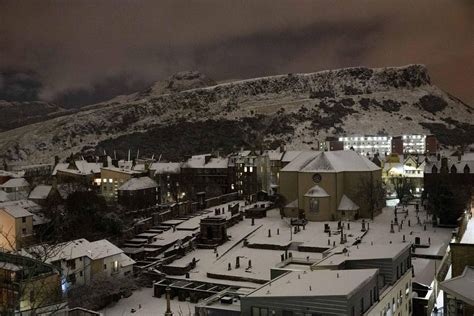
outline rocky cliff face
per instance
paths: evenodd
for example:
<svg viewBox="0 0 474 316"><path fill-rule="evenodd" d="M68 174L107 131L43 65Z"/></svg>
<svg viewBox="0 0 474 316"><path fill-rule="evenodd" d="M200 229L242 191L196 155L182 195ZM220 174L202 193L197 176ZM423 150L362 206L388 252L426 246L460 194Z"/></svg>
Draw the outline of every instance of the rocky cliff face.
<svg viewBox="0 0 474 316"><path fill-rule="evenodd" d="M0 134L0 153L8 160L46 161L56 154L65 157L73 152L100 150L124 150L140 148L142 154L163 154L165 158L177 159L182 154L216 150L229 151L235 146L255 145L268 146L284 143L290 148L313 148L316 139L323 139L329 135L352 134L379 134L428 133L432 130L437 132L462 131L463 137L456 139L448 137L443 141L454 143L472 141L474 109L431 85L427 71L422 65L411 65L406 67L373 69L365 68L352 68L304 74L291 74L245 80L216 85L213 81L196 72L181 73L144 91L89 107L75 114L56 118L9 131Z"/></svg>

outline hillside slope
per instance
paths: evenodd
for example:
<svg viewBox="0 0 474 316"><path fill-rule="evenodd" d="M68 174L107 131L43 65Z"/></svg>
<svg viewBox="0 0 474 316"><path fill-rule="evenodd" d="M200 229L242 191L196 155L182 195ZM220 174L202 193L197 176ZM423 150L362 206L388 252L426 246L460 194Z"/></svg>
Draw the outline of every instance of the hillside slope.
<svg viewBox="0 0 474 316"><path fill-rule="evenodd" d="M237 146L261 144L271 146L284 142L288 148L312 148L316 140L329 135L354 134L393 134L442 132L441 142L453 144L472 142L473 134L474 109L432 85L425 67L418 65L408 66L372 69L366 68L351 68L303 74L291 74L251 79L209 86L214 82L195 72L182 73L145 91L121 97L87 108L80 112L0 133L0 153L8 160L49 161L56 154L63 158L74 152L99 149L123 151L140 148L142 154L160 154L169 159L176 159L185 154L217 150L228 151ZM185 89L189 83L191 89Z"/></svg>
<svg viewBox="0 0 474 316"><path fill-rule="evenodd" d="M66 110L65 109L53 104L40 101L25 102L0 100L0 112L1 116L0 125L0 132L41 121L44 121L53 117L67 114L71 112Z"/></svg>

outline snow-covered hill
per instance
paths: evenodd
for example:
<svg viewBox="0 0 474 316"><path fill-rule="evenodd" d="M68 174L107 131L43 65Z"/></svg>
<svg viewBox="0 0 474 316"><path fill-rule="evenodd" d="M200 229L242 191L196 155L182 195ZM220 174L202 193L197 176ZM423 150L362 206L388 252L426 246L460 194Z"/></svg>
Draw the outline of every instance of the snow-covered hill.
<svg viewBox="0 0 474 316"><path fill-rule="evenodd" d="M0 132L36 122L46 120L53 117L67 114L68 111L56 105L40 101L26 102L0 100L0 112L1 116L0 125Z"/></svg>
<svg viewBox="0 0 474 316"><path fill-rule="evenodd" d="M368 134L441 133L441 141L452 144L472 142L473 134L474 109L432 85L425 67L420 65L408 66L372 69L366 68L350 68L303 74L290 74L237 81L215 85L213 81L196 72L185 72L174 76L167 81L157 83L150 89L127 96L121 96L100 104L88 107L77 113L26 126L0 133L0 153L9 160L50 161L55 154L63 158L73 153L100 148L110 150L140 149L143 154L160 154L174 159L184 154L208 151L212 149L230 150L233 146L254 145L272 146L284 142L288 148L313 148L316 139L323 139L327 136L346 134Z"/></svg>

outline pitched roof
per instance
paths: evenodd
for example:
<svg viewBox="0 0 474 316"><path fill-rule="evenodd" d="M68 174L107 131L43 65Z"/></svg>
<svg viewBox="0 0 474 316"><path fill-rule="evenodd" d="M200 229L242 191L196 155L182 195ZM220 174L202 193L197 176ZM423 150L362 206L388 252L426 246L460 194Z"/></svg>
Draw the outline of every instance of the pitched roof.
<svg viewBox="0 0 474 316"><path fill-rule="evenodd" d="M0 185L0 188L7 188L24 187L29 186L29 183L23 178L14 178L10 179L6 182Z"/></svg>
<svg viewBox="0 0 474 316"><path fill-rule="evenodd" d="M10 200L9 198L9 194L1 190L0 191L0 202L5 202Z"/></svg>
<svg viewBox="0 0 474 316"><path fill-rule="evenodd" d="M271 150L267 151L267 152L269 159L269 160L273 161L277 161L281 160L284 154L283 152L280 152L280 150Z"/></svg>
<svg viewBox="0 0 474 316"><path fill-rule="evenodd" d="M464 160L458 161L458 159L449 159L448 157L447 166L449 171L451 174L451 168L454 166L456 169L456 173L460 174L464 173L465 168L469 168L469 173L474 173L474 160ZM442 166L442 162L440 161L436 161L434 162L430 162L426 163L424 169L424 173L432 173L432 170L433 166L437 166L438 174Z"/></svg>
<svg viewBox="0 0 474 316"><path fill-rule="evenodd" d="M88 257L93 260L100 259L120 254L124 254L122 250L107 240L106 239L90 242L86 239L82 238L71 241L55 245L56 251L48 250L52 253L47 260L49 262L53 262L62 259L73 259L83 257ZM41 256L41 247L35 246L30 249L33 253L38 252ZM127 258L121 258L124 260Z"/></svg>
<svg viewBox="0 0 474 316"><path fill-rule="evenodd" d="M304 196L307 197L313 198L314 197L329 197L330 195L322 188L318 185L316 185L314 186L306 192Z"/></svg>
<svg viewBox="0 0 474 316"><path fill-rule="evenodd" d="M285 151L282 156L281 160L283 161L281 162L290 162L294 159L303 152L301 151Z"/></svg>
<svg viewBox="0 0 474 316"><path fill-rule="evenodd" d="M33 214L28 211L22 207L21 207L17 205L2 205L4 206L0 206L0 209L2 209L7 213L11 215L12 217L19 218L23 217L32 216Z"/></svg>
<svg viewBox="0 0 474 316"><path fill-rule="evenodd" d="M470 305L474 305L474 267L466 266L462 274L462 275L456 277L448 280L446 280L440 283L440 286L444 291L460 300L469 304Z"/></svg>
<svg viewBox="0 0 474 316"><path fill-rule="evenodd" d="M89 162L85 160L76 160L72 165L68 163L58 163L54 168L52 174L53 176L57 174L58 171L83 175L89 175L93 174L100 173L100 169L103 165L103 163L97 163Z"/></svg>
<svg viewBox="0 0 474 316"><path fill-rule="evenodd" d="M31 191L28 198L31 199L46 199L50 193L52 189L52 186L50 185L38 185Z"/></svg>
<svg viewBox="0 0 474 316"><path fill-rule="evenodd" d="M281 170L284 171L315 172L344 172L373 171L381 169L366 157L351 150L341 150L339 151L332 151L324 152L318 151L302 152L285 167Z"/></svg>
<svg viewBox="0 0 474 316"><path fill-rule="evenodd" d="M342 197L338 207L338 210L343 211L354 211L359 209L359 206L356 204L344 194Z"/></svg>
<svg viewBox="0 0 474 316"><path fill-rule="evenodd" d="M156 182L150 178L148 177L141 177L137 178L132 178L130 179L121 186L120 185L119 190L129 190L127 191L134 190L140 190L152 188L156 188L158 186Z"/></svg>

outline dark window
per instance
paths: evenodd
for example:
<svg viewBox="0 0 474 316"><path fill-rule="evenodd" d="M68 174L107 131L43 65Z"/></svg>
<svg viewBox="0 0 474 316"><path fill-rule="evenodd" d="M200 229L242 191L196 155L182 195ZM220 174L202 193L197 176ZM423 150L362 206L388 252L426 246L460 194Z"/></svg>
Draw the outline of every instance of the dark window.
<svg viewBox="0 0 474 316"><path fill-rule="evenodd" d="M466 164L463 170L464 173L469 174L470 173L470 169L468 165Z"/></svg>
<svg viewBox="0 0 474 316"><path fill-rule="evenodd" d="M76 282L76 277L75 273L73 273L67 276L67 281L72 284L75 284Z"/></svg>
<svg viewBox="0 0 474 316"><path fill-rule="evenodd" d="M452 165L451 169L450 170L451 173L457 173L457 167L456 169L455 165Z"/></svg>
<svg viewBox="0 0 474 316"><path fill-rule="evenodd" d="M66 263L66 266L72 269L76 269L75 259L70 259L72 260L68 260Z"/></svg>
<svg viewBox="0 0 474 316"><path fill-rule="evenodd" d="M22 222L25 223L26 223L26 217L22 217Z"/></svg>
<svg viewBox="0 0 474 316"><path fill-rule="evenodd" d="M107 264L104 264L104 270L108 269L107 268Z"/></svg>
<svg viewBox="0 0 474 316"><path fill-rule="evenodd" d="M437 173L438 171L438 169L435 164L432 168L432 173Z"/></svg>

